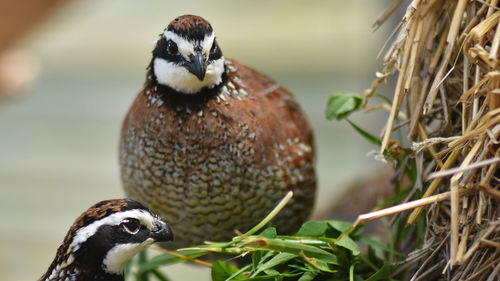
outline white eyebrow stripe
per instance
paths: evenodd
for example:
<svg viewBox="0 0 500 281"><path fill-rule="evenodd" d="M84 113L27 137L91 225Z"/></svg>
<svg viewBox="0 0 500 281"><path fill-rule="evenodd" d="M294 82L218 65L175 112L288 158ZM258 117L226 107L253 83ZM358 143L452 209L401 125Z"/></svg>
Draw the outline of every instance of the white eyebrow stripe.
<svg viewBox="0 0 500 281"><path fill-rule="evenodd" d="M215 36L213 32L210 35L206 36L205 37L203 41L202 41L200 45L201 45L203 52L206 56L208 60L209 53L211 49L215 39Z"/></svg>
<svg viewBox="0 0 500 281"><path fill-rule="evenodd" d="M194 53L194 46L197 45L201 46L204 54L208 56L208 52L209 52L212 46L215 36L213 32L210 34L205 36L202 41L190 41L178 35L171 31L166 30L163 35L167 40L171 40L176 43L179 51L188 61L189 59L189 55Z"/></svg>
<svg viewBox="0 0 500 281"><path fill-rule="evenodd" d="M138 219L141 223L145 225L152 231L156 226L155 225L157 218L153 217L149 212L145 210L135 209L136 210L131 210L120 212L115 213L98 220L97 220L86 226L81 228L76 232L72 242L69 249L75 248L71 251L76 251L81 243L85 242L88 238L95 234L100 227L104 225L116 225L120 224L123 219L128 218L134 218Z"/></svg>

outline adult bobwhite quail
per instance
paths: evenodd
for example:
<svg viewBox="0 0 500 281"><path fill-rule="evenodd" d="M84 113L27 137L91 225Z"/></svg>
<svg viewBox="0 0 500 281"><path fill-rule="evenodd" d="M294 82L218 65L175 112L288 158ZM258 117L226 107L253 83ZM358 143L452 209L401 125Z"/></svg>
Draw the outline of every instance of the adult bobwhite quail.
<svg viewBox="0 0 500 281"><path fill-rule="evenodd" d="M62 244L58 249L55 257L45 274L38 281L124 281L123 272L126 262L134 255L155 242L164 242L173 240L173 233L167 224L141 204L133 200L127 199L113 199L99 202L92 206L77 218L67 233Z"/></svg>
<svg viewBox="0 0 500 281"><path fill-rule="evenodd" d="M216 41L211 25L200 16L184 15L173 20L156 41L152 59L147 71L144 87L133 103L123 123L120 146L121 179L128 197L139 201L168 221L177 237L172 247L184 247L209 241L224 241L234 236L234 230L246 231L265 217L289 190L294 191L294 198L272 223L280 233L290 233L296 230L309 216L314 203L316 180L314 166L314 152L312 131L298 103L289 92L265 76L234 60L225 59Z"/></svg>

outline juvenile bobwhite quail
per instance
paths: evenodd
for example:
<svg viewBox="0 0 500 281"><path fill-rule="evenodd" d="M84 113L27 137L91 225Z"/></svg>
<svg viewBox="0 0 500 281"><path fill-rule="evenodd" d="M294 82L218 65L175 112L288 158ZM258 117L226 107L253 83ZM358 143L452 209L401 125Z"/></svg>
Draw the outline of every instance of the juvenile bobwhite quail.
<svg viewBox="0 0 500 281"><path fill-rule="evenodd" d="M113 199L99 202L92 206L77 218L67 233L62 244L58 249L55 257L45 274L38 281L124 281L123 272L126 262L134 255L155 242L164 242L173 240L173 233L167 224L141 204L133 200L127 199Z"/></svg>
<svg viewBox="0 0 500 281"><path fill-rule="evenodd" d="M177 237L172 247L182 247L210 241L224 241L234 236L234 230L246 231L265 217L289 190L294 191L294 198L272 223L280 233L290 233L296 230L309 216L314 203L316 180L314 166L313 134L300 106L289 92L265 76L234 60L225 59L216 41L211 25L200 16L184 15L173 20L160 36L153 51L153 56L147 71L144 87L133 103L123 123L121 135L120 150L121 178L128 197L139 201L168 221Z"/></svg>

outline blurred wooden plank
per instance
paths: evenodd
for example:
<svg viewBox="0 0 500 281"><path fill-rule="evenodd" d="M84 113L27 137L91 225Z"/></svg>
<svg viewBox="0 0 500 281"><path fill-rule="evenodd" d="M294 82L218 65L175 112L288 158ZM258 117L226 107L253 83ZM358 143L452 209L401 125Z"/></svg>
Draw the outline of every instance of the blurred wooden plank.
<svg viewBox="0 0 500 281"><path fill-rule="evenodd" d="M60 6L65 2L69 2L69 0L20 0L16 1L10 0L0 0L0 53L11 46L31 30L38 25L53 12L56 8Z"/></svg>

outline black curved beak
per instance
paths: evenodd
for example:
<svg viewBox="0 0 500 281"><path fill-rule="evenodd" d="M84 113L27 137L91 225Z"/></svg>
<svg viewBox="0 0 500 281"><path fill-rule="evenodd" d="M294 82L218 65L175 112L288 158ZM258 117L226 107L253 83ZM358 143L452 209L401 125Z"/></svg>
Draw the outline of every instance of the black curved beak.
<svg viewBox="0 0 500 281"><path fill-rule="evenodd" d="M157 242L163 242L172 241L174 237L173 238L173 233L171 229L165 222L161 221L160 220L157 224L158 228L159 229L153 232L152 231L151 238L152 238Z"/></svg>
<svg viewBox="0 0 500 281"><path fill-rule="evenodd" d="M190 60L187 64L187 70L194 75L201 81L205 78L207 62L204 55L198 52L194 54L196 55L190 55Z"/></svg>

